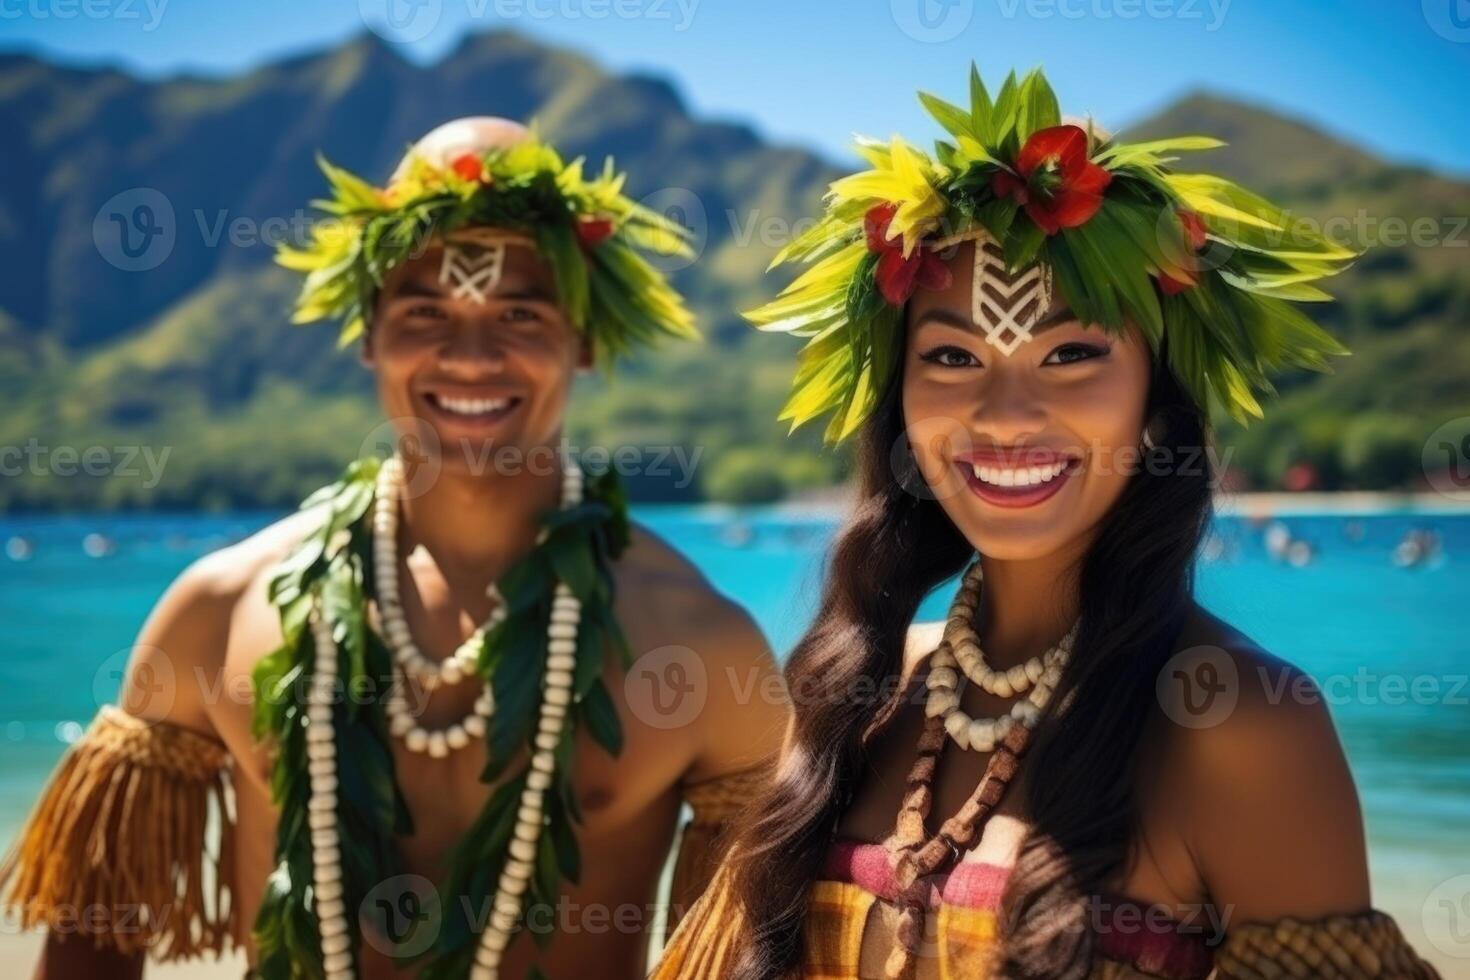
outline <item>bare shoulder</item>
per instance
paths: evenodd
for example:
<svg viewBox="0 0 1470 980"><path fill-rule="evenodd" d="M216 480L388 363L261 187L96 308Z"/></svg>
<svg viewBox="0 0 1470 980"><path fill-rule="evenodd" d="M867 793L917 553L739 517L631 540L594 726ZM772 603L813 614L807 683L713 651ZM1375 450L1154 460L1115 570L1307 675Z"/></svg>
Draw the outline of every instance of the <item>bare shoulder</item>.
<svg viewBox="0 0 1470 980"><path fill-rule="evenodd" d="M260 600L271 571L320 522L320 514L302 511L276 522L241 541L200 557L180 573L154 606L134 644L119 700L126 711L153 720L165 720L203 732L212 728L202 695L184 678L218 676L228 648L232 624L242 608ZM172 679L172 683L159 684L159 678Z"/></svg>
<svg viewBox="0 0 1470 980"><path fill-rule="evenodd" d="M729 653L748 648L755 640L762 651L767 648L753 619L741 606L718 591L697 566L663 539L642 525L634 525L631 545L618 562L615 570L620 618L626 630L645 634L649 640Z"/></svg>
<svg viewBox="0 0 1470 980"><path fill-rule="evenodd" d="M1356 789L1324 695L1312 677L1291 662L1271 654L1226 623L1200 610L1192 617L1179 641L1180 653L1169 667L1173 678L1160 685L1161 726L1167 740L1165 780L1174 787L1185 834L1203 880L1217 904L1227 905L1243 920L1315 916L1358 911L1368 904L1365 834Z"/></svg>
<svg viewBox="0 0 1470 980"><path fill-rule="evenodd" d="M743 607L718 591L692 562L647 528L635 525L632 544L616 566L617 616L633 648L634 658L671 648L689 662L684 669L703 679L704 701L696 723L688 727L698 744L693 746L686 782L697 782L763 763L778 750L790 714L789 698L768 643L757 623Z"/></svg>
<svg viewBox="0 0 1470 980"><path fill-rule="evenodd" d="M1176 739L1196 755L1208 756L1213 763L1235 769L1258 768L1262 760L1248 758L1246 750L1264 748L1290 740L1295 751L1317 754L1319 763L1342 755L1326 700L1316 681L1297 665L1268 651L1234 627L1200 608L1195 610L1181 635L1176 658L1170 665L1179 684L1178 700L1165 705L1166 712L1175 723ZM1194 708L1198 717L1189 717Z"/></svg>
<svg viewBox="0 0 1470 980"><path fill-rule="evenodd" d="M189 580L214 593L238 598L283 560L313 531L321 527L323 513L319 511L298 511L276 521L246 538L201 557L182 574L180 581Z"/></svg>

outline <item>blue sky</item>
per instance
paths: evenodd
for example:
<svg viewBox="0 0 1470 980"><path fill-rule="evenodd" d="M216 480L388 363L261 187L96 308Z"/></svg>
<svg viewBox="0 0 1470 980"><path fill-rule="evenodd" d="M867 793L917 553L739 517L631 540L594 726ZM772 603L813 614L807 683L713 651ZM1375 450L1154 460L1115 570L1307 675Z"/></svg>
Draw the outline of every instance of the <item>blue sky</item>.
<svg viewBox="0 0 1470 980"><path fill-rule="evenodd" d="M67 63L114 63L143 74L232 73L289 53L330 45L372 27L403 44L405 56L430 64L468 32L504 26L581 51L613 69L654 72L674 79L697 112L749 121L766 135L842 155L852 132L930 134L912 93L920 87L959 98L972 58L995 80L1008 69L1044 64L1067 113L1089 113L1113 127L1138 119L1191 89L1206 88L1288 112L1394 159L1422 162L1450 172L1470 175L1470 132L1463 101L1470 88L1470 0L824 0L291 0L0 0L0 48L28 50Z"/></svg>

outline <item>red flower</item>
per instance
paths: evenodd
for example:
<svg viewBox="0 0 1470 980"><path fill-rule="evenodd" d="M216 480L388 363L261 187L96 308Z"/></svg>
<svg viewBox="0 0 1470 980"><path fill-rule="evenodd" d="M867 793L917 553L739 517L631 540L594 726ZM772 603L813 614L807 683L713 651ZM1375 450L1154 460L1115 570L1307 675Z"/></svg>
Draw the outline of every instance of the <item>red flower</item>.
<svg viewBox="0 0 1470 980"><path fill-rule="evenodd" d="M467 181L481 181L485 179L483 162L480 156L472 152L467 152L454 158L451 164L451 168L458 176Z"/></svg>
<svg viewBox="0 0 1470 980"><path fill-rule="evenodd" d="M1192 250L1197 253L1205 248L1208 238L1208 230L1202 218L1197 213L1190 211L1180 211L1179 217Z"/></svg>
<svg viewBox="0 0 1470 980"><path fill-rule="evenodd" d="M1031 220L1049 236L1063 229L1084 225L1101 208L1104 192L1113 177L1107 170L1087 159L1087 132L1074 125L1062 125L1037 131L1030 136L1017 157L1014 172L998 171L992 177L991 188L998 197L1012 197L1023 206Z"/></svg>
<svg viewBox="0 0 1470 980"><path fill-rule="evenodd" d="M1189 211L1179 211L1178 215L1191 253L1180 267L1189 274L1187 279L1177 279L1161 272L1157 277L1159 289L1164 295L1172 296L1194 287L1198 282L1195 258L1207 245L1208 237L1208 230L1202 218L1196 213Z"/></svg>
<svg viewBox="0 0 1470 980"><path fill-rule="evenodd" d="M1167 296L1173 296L1192 288L1196 285L1196 281L1180 281L1165 274L1161 274L1156 278L1160 292Z"/></svg>
<svg viewBox="0 0 1470 980"><path fill-rule="evenodd" d="M903 306L920 286L932 290L948 288L952 281L952 273L938 255L921 244L908 256L904 257L901 237L890 239L888 233L891 222L897 211L897 204L887 203L874 206L865 216L864 229L869 250L880 256L875 273L875 279L884 298L889 304L898 307Z"/></svg>
<svg viewBox="0 0 1470 980"><path fill-rule="evenodd" d="M614 225L612 220L608 218L594 218L582 217L577 221L576 230L579 240L584 248L591 249L599 245L610 237L614 231Z"/></svg>

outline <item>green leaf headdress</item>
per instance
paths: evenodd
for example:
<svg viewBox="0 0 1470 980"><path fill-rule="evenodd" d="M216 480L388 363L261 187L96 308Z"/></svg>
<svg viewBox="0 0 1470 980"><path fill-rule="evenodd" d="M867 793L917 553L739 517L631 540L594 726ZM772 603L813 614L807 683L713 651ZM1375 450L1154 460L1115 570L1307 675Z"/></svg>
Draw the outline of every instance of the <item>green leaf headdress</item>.
<svg viewBox="0 0 1470 980"><path fill-rule="evenodd" d="M663 275L640 255L639 250L666 256L692 256L685 229L623 195L624 178L608 159L600 176L585 179L581 157L567 164L552 147L533 136L507 147L462 154L441 169L413 152L395 180L382 189L318 157L333 196L312 203L330 217L314 226L309 242L302 248L283 246L276 256L281 265L307 274L293 319L297 323L340 318L343 346L362 334L383 283L390 271L423 251L431 242L489 227L535 247L554 273L561 304L573 325L591 340L596 361L609 366L617 356L667 337L698 338L693 317Z"/></svg>
<svg viewBox="0 0 1470 980"><path fill-rule="evenodd" d="M1212 396L1238 421L1262 414L1257 394L1272 391L1269 375L1289 366L1325 371L1327 357L1347 351L1292 304L1331 298L1313 283L1342 270L1358 254L1300 226L1275 206L1223 177L1172 171L1173 154L1223 145L1203 136L1125 144L1062 121L1055 95L1038 68L1018 82L1013 72L993 99L973 65L968 110L923 93L920 101L947 132L932 157L895 136L888 145L863 139L856 148L871 168L833 183L822 218L778 254L772 266L794 261L810 264L774 301L746 315L759 329L807 336L783 418L796 426L829 413L828 442L843 441L868 417L898 363L903 306L918 287L941 288L951 279L943 256L962 240L975 242L974 318L990 343L1007 355L1027 341L1057 292L1078 319L1116 332L1135 324L1205 407Z"/></svg>

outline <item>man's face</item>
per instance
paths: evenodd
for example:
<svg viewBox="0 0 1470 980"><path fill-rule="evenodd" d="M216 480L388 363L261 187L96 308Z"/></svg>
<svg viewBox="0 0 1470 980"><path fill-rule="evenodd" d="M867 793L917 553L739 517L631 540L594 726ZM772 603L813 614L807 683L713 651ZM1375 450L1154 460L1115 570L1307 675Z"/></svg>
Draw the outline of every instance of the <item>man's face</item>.
<svg viewBox="0 0 1470 980"><path fill-rule="evenodd" d="M557 443L575 370L590 365L590 351L558 304L552 272L533 249L518 244L506 247L502 276L484 301L452 296L452 285L439 282L444 247L437 245L392 272L379 297L362 359L374 369L381 406L406 437L411 433L422 441L426 426L437 439L447 469L494 475L498 454L506 454L523 466L531 450Z"/></svg>

